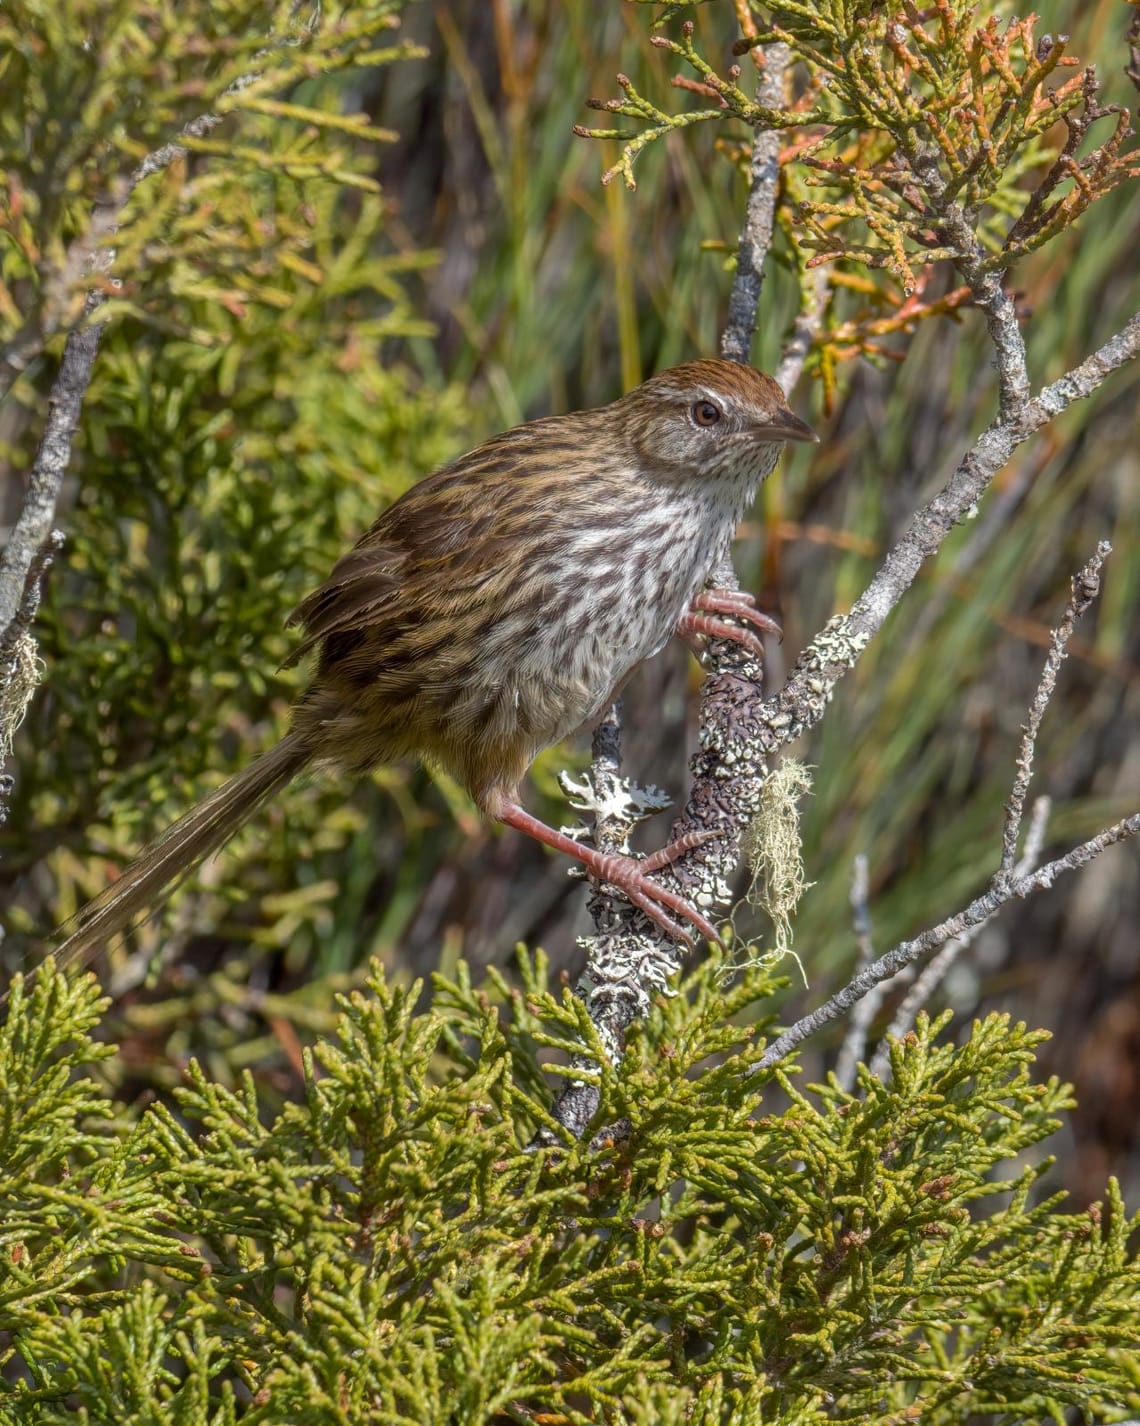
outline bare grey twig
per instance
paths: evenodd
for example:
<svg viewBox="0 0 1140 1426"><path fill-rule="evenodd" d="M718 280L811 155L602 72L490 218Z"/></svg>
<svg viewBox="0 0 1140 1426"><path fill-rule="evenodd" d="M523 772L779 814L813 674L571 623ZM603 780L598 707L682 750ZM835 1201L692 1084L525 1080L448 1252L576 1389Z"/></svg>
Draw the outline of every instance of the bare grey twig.
<svg viewBox="0 0 1140 1426"><path fill-rule="evenodd" d="M1015 763L1016 771L1004 821L1000 864L987 895L992 898L984 915L973 914L986 898L980 898L968 908L961 926L938 938L929 931L858 972L849 985L822 1008L827 1011L858 983L864 985L859 994L841 1008L857 1004L868 995L880 1000L885 992L883 982L934 949L939 949L898 1009L887 1036L906 1034L919 1008L927 1002L960 953L1011 897L1026 895L1038 873L1035 868L1043 844L1050 803L1045 797L1036 802L1022 858L1017 858L1025 801L1031 779L1036 739L1046 709L1055 690L1058 674L1076 623L1100 592L1100 573L1112 547L1102 540L1091 558L1072 581L1071 595L1061 620L1053 632L1050 648L1030 709ZM881 1077L890 1062L886 1038L870 1066ZM822 1012L813 1012L775 1042L779 1045ZM894 957L898 963L892 972L878 973ZM773 1046L761 1062L763 1067L772 1063ZM854 1064L850 1064L849 1086L854 1083ZM1063 859L1049 865L1066 870ZM871 1017L863 1010L859 1018L869 1023ZM834 1017L827 1015L815 1028ZM802 1033L794 1044L807 1037Z"/></svg>
<svg viewBox="0 0 1140 1426"><path fill-rule="evenodd" d="M1072 581L1072 595L1062 620L1052 632L1049 653L1029 713L1016 763L1017 771L1007 806L1002 842L1001 872L1014 875L1025 800L1032 776L1036 740L1042 719L1055 690L1058 675L1077 621L1099 594L1101 569L1111 550L1109 542L1101 540L1094 555Z"/></svg>
<svg viewBox="0 0 1140 1426"><path fill-rule="evenodd" d="M847 614L833 618L801 654L781 691L766 701L758 718L763 727L758 733L769 756L804 733L821 719L835 685L851 668L914 581L926 560L937 551L952 530L973 512L993 480L1018 446L1075 402L1093 394L1113 371L1140 355L1140 316L1137 312L1126 325L1080 365L1024 402L1010 417L999 416L975 441L940 492L918 513Z"/></svg>
<svg viewBox="0 0 1140 1426"><path fill-rule="evenodd" d="M988 920L1005 904L1014 898L1023 899L1037 890L1051 887L1060 875L1084 866L1111 845L1140 835L1140 812L1112 825L1024 878L1010 879L1002 890L992 886L960 912L910 940L902 943L861 972L823 1005L776 1038L756 1066L756 1071L771 1068L812 1035L848 1010L874 986L954 937L959 937Z"/></svg>
<svg viewBox="0 0 1140 1426"><path fill-rule="evenodd" d="M0 557L0 703L19 705L17 724L34 692L38 665L30 629L39 605L43 575L64 541L61 533L53 530L59 496L70 463L72 447L106 323L97 316L119 281L109 274L116 255L110 243L118 229L126 200L141 183L188 153L186 143L175 141L145 156L128 177L116 204L99 206L92 215L87 236L91 249L86 265L93 282L85 301L79 325L69 333L50 394L48 414L17 519ZM181 133L184 139L203 138L223 122L225 115L207 112L186 123ZM30 335L25 331L6 355L14 375L35 352ZM240 77L224 91L223 99L248 88L258 76L252 71ZM10 773L0 776L0 823L4 818L12 784ZM58 292L53 299L61 313L66 306Z"/></svg>
<svg viewBox="0 0 1140 1426"><path fill-rule="evenodd" d="M841 1087L848 1090L854 1085L857 1066L864 1056L868 1032L882 1002L885 987L880 985L866 995L854 1009L836 1064L835 1075ZM850 903L858 951L857 970L871 963L874 957L869 901L869 864L866 856L861 854L854 858Z"/></svg>
<svg viewBox="0 0 1140 1426"><path fill-rule="evenodd" d="M95 317L106 301L107 287L115 280L106 278L88 293L81 324L69 334L49 399L49 414L30 475L22 507L0 561L0 639L11 628L35 553L45 544L54 521L58 497L70 460L72 445L105 325ZM138 185L188 153L185 143L174 141L145 156L130 175L118 203L96 225L98 242L107 242L117 230L124 204ZM203 138L223 122L226 116L208 112L189 121L181 132L185 138ZM100 246L92 253L89 266L93 274L107 274L114 259L113 250ZM247 88L257 77L252 72L240 78L224 92L223 98Z"/></svg>
<svg viewBox="0 0 1140 1426"><path fill-rule="evenodd" d="M827 267L820 265L810 270L806 275L801 297L801 306L775 375L776 380L786 394L790 394L799 381L808 355L820 329L828 284Z"/></svg>
<svg viewBox="0 0 1140 1426"><path fill-rule="evenodd" d="M872 1075L882 1080L889 1071L891 1041L900 1039L912 1028L918 1013L931 999L959 957L977 938L989 921L981 923L946 943L923 969L898 1007L869 1066ZM1035 800L1025 847L1014 874L1017 879L1026 876L1036 865L1040 857L1051 807L1051 799L1045 795ZM891 982L875 989L885 991L903 979L905 970ZM852 1011L853 1020L864 1003L877 994L873 991Z"/></svg>
<svg viewBox="0 0 1140 1426"><path fill-rule="evenodd" d="M1030 816L1030 822L1021 856L1014 870L1015 878L1024 877L1036 868L1043 850L1053 803L1050 795L1041 795L1034 800Z"/></svg>
<svg viewBox="0 0 1140 1426"><path fill-rule="evenodd" d="M750 188L738 248L736 271L729 301L728 316L721 340L721 354L726 360L749 363L764 278L763 265L771 244L779 186L779 153L781 140L779 131L758 126L754 132L750 169ZM757 101L769 109L778 109L784 105L784 78L789 59L788 46L778 43L765 48L763 68L758 72Z"/></svg>
<svg viewBox="0 0 1140 1426"><path fill-rule="evenodd" d="M1051 803L1047 796L1036 799L1023 852L1018 858L1025 799L1031 782L1037 735L1056 686L1056 682L1076 623L1099 594L1101 569L1112 549L1108 541L1100 541L1093 556L1072 580L1072 593L1063 617L1052 633L1049 652L1029 712L1015 764L1016 771L1003 825L1001 864L994 883L1023 881L1033 870L1041 854ZM881 1079L889 1069L889 1040L899 1038L910 1029L919 1010L929 1001L963 950L969 946L987 922L983 920L945 943L921 973L899 1006L869 1069ZM852 1021L866 1017L865 1000L880 1001L887 988L882 984L860 1002Z"/></svg>

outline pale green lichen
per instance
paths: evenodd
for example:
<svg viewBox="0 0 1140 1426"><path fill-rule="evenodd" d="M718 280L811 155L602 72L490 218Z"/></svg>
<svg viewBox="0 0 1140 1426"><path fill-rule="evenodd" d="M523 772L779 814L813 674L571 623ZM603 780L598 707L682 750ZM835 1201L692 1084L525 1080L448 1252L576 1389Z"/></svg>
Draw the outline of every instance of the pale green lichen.
<svg viewBox="0 0 1140 1426"><path fill-rule="evenodd" d="M780 763L763 784L758 807L742 838L742 849L753 878L747 898L767 915L773 926L774 944L770 949L735 964L733 970L758 965L771 966L789 955L795 960L807 987L806 973L794 947L793 917L800 900L812 883L807 880L803 862L800 829L800 800L811 792L812 782L810 768L791 758Z"/></svg>
<svg viewBox="0 0 1140 1426"><path fill-rule="evenodd" d="M12 753L13 739L25 716L33 694L42 676L43 667L35 640L25 631L18 636L13 647L8 670L0 682L0 764L5 763Z"/></svg>

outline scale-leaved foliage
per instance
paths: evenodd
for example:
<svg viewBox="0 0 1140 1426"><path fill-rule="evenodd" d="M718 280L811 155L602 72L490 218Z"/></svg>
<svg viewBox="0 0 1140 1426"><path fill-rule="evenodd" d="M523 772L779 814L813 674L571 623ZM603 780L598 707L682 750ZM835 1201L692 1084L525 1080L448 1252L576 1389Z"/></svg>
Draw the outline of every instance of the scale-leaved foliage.
<svg viewBox="0 0 1140 1426"><path fill-rule="evenodd" d="M0 1045L0 1321L8 1419L14 1422L288 1423L663 1422L962 1422L981 1413L1011 1420L1140 1406L1140 1267L1126 1247L1131 1227L1114 1186L1087 1212L1069 1213L1040 1186L1049 1163L1038 1148L1071 1102L1066 1086L1030 1076L1039 1034L993 1015L955 1048L929 1020L893 1049L893 1086L863 1076L857 1095L755 1072L772 982L759 972L728 992L714 963L657 1003L619 1069L603 1063L580 1003L547 991L542 958L521 963L522 990L437 977L431 1007L417 1011L418 986L395 988L379 970L344 1002L337 1032L307 1055L303 1095L278 1113L268 1110L250 1079L230 1089L192 1062L175 1097L136 1111L110 1097L99 1067L111 1051L96 1040L100 988L47 968L29 986L17 981ZM592 1135L542 1151L527 1147L548 1114L556 1060L591 1043L602 1100Z"/></svg>

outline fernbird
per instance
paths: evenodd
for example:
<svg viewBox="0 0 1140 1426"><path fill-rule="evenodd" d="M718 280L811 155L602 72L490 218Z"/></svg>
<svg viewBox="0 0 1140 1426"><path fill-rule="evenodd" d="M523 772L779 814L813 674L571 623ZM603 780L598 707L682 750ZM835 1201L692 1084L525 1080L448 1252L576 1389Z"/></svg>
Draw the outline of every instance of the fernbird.
<svg viewBox="0 0 1140 1426"><path fill-rule="evenodd" d="M619 889L656 923L685 940L678 917L715 941L716 931L696 909L650 876L687 848L674 844L644 859L603 854L545 825L518 803L520 783L537 754L598 717L632 669L672 638L730 638L758 650L756 628L772 627L745 593L704 589L713 566L786 442L816 440L811 428L791 412L776 381L748 367L719 360L697 360L664 371L608 406L529 422L492 438L417 485L392 504L291 617L305 633L287 665L316 650L316 670L281 741L185 814L79 914L59 952L64 961L86 957L151 906L188 870L226 843L262 803L309 765L361 771L412 755L444 768L464 786L483 813L579 860L593 877Z"/></svg>

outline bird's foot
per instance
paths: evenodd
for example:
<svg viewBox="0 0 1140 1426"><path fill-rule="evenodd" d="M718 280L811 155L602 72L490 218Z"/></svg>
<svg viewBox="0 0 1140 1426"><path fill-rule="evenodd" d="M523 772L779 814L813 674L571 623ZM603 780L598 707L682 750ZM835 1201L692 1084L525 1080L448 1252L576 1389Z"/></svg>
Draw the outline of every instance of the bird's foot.
<svg viewBox="0 0 1140 1426"><path fill-rule="evenodd" d="M782 629L778 623L757 609L753 597L744 591L706 590L696 596L676 627L678 635L688 640L698 637L724 639L737 644L759 659L763 660L764 646L756 631L770 633L782 640Z"/></svg>
<svg viewBox="0 0 1140 1426"><path fill-rule="evenodd" d="M550 827L518 805L510 803L497 810L496 815L500 821L581 862L593 879L616 888L654 923L672 937L692 948L691 936L680 922L686 922L706 940L720 945L720 937L711 922L684 897L652 880L649 871L660 870L716 834L706 832L687 834L643 860L624 854L605 853Z"/></svg>
<svg viewBox="0 0 1140 1426"><path fill-rule="evenodd" d="M783 642L783 630L778 622L758 609L754 596L743 590L705 589L694 598L691 608L695 611L726 615L752 625L757 630L774 636L779 642Z"/></svg>
<svg viewBox="0 0 1140 1426"><path fill-rule="evenodd" d="M638 865L645 873L651 873L670 865L698 847L723 836L723 832L712 830L702 830L685 833L638 861Z"/></svg>

